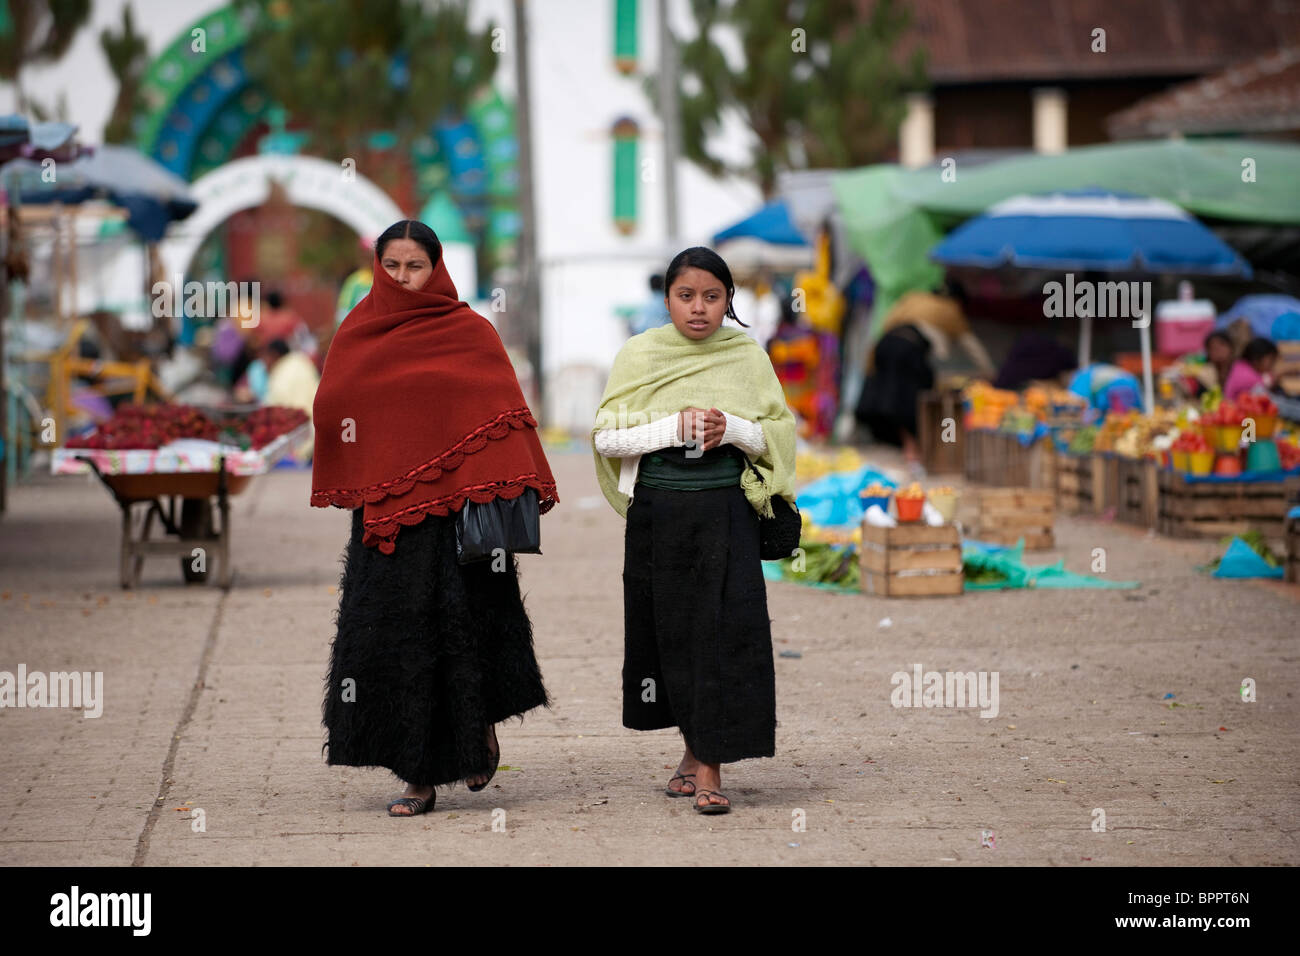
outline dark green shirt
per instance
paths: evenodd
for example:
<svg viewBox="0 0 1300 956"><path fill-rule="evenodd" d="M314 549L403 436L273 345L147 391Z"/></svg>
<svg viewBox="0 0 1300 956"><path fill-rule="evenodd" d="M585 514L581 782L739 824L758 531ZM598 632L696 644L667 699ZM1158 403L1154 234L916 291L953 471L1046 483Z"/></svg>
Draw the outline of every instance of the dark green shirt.
<svg viewBox="0 0 1300 956"><path fill-rule="evenodd" d="M670 447L642 455L638 469L637 482L650 487L684 491L708 489L738 485L745 466L741 458L744 453L730 444L725 444L691 457L686 456L688 450L685 446Z"/></svg>

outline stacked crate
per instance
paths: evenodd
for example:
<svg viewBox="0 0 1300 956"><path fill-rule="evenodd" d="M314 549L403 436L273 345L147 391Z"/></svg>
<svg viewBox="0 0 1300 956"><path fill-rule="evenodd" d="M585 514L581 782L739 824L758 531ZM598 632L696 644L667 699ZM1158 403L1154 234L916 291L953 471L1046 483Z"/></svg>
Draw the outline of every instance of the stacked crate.
<svg viewBox="0 0 1300 956"><path fill-rule="evenodd" d="M1300 493L1300 478L1292 477L1274 481L1193 481L1180 471L1162 470L1158 472L1159 499L1157 529L1163 534L1181 538L1237 536L1253 529L1269 536L1276 536L1278 527L1288 511L1290 498Z"/></svg>
<svg viewBox="0 0 1300 956"><path fill-rule="evenodd" d="M1041 550L1054 548L1055 493L1051 490L1020 487L981 490L980 497L977 539L1012 547L1023 537L1026 550Z"/></svg>
<svg viewBox="0 0 1300 956"><path fill-rule="evenodd" d="M906 524L890 528L873 526L863 523L860 558L861 586L864 593L886 597L960 595L964 588L960 535L954 525L932 527L921 524Z"/></svg>
<svg viewBox="0 0 1300 956"><path fill-rule="evenodd" d="M922 392L918 398L917 420L918 432L917 438L922 464L928 474L959 473L963 471L965 451L962 398L959 390L945 389ZM944 441L946 431L951 431L952 441Z"/></svg>
<svg viewBox="0 0 1300 956"><path fill-rule="evenodd" d="M1056 460L1056 484L1057 502L1062 513L1088 515L1097 513L1102 509L1105 499L1104 479L1105 473L1102 458L1093 454L1080 455L1058 454Z"/></svg>

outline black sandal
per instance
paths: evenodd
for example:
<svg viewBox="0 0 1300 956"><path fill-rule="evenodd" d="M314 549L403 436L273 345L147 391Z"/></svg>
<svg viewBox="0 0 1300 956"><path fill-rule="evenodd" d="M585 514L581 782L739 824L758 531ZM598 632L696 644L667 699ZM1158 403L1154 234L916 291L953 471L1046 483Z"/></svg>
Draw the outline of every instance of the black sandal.
<svg viewBox="0 0 1300 956"><path fill-rule="evenodd" d="M432 810L436 801L436 791L427 798L409 797L400 797L390 802L387 808L390 816L403 817L419 815ZM393 808L400 805L409 809L411 813L394 813Z"/></svg>
<svg viewBox="0 0 1300 956"><path fill-rule="evenodd" d="M671 783L678 779L694 778L697 775L693 773L685 774L679 773L670 778L669 784L665 789L666 794L671 797L689 797L695 795L695 783L691 781L692 791L688 793L683 790L676 790L671 787Z"/></svg>
<svg viewBox="0 0 1300 956"><path fill-rule="evenodd" d="M496 737L495 731L493 729L493 738L496 743L496 749L493 766L487 778L483 783L476 785L466 785L471 792L480 792L490 783L500 765L500 744Z"/></svg>
<svg viewBox="0 0 1300 956"><path fill-rule="evenodd" d="M721 791L706 790L697 790L695 795L697 799L693 806L696 811L703 814L718 814L730 812L731 806L728 798ZM709 795L717 795L728 801L724 804L715 804L708 800ZM698 801L698 797L704 797L706 802L701 805Z"/></svg>

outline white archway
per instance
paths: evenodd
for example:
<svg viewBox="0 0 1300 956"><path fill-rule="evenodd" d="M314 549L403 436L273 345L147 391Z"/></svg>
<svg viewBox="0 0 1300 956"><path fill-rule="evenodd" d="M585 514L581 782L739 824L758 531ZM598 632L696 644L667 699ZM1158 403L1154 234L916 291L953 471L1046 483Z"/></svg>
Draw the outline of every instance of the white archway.
<svg viewBox="0 0 1300 956"><path fill-rule="evenodd" d="M376 184L349 168L320 158L291 155L263 155L239 159L223 165L190 184L190 194L200 205L188 218L173 224L159 244L159 252L168 277L186 273L203 240L218 226L236 212L261 205L268 199L272 182L284 187L289 203L332 214L362 236L376 237L391 224L406 217L393 200Z"/></svg>

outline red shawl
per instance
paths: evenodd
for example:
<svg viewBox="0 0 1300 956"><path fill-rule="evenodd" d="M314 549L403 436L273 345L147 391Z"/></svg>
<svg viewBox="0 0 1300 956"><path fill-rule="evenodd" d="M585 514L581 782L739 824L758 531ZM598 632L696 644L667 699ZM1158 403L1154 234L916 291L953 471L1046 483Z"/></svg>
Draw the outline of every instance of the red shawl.
<svg viewBox="0 0 1300 956"><path fill-rule="evenodd" d="M537 424L522 395L512 364L494 327L460 299L440 255L426 284L415 292L400 285L383 268L376 255L372 290L348 315L331 342L312 410L315 433L311 505L354 509L364 505L364 544L391 555L400 526L417 524L429 514L448 515L466 502L518 497L528 486L537 490L542 514L559 501L556 486L537 434Z"/></svg>

